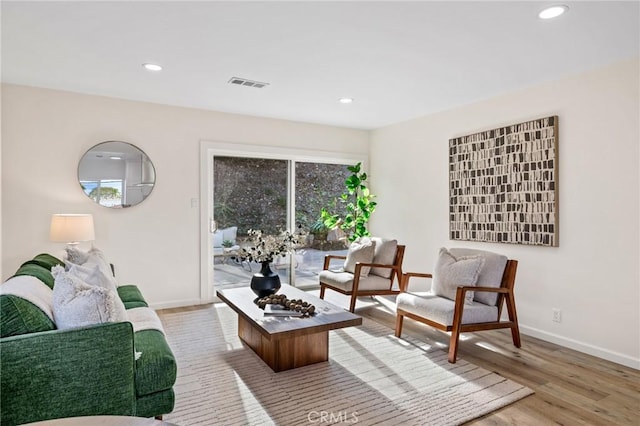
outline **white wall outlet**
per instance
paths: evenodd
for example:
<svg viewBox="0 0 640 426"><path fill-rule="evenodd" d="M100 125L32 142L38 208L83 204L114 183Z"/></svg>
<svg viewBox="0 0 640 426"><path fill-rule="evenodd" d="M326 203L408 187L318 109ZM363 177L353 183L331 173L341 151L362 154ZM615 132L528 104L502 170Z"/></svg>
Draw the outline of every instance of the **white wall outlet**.
<svg viewBox="0 0 640 426"><path fill-rule="evenodd" d="M562 313L560 309L553 309L552 311L553 315L552 320L559 323L562 321Z"/></svg>
<svg viewBox="0 0 640 426"><path fill-rule="evenodd" d="M197 198L191 198L191 207L194 208L198 207L199 205L199 199Z"/></svg>

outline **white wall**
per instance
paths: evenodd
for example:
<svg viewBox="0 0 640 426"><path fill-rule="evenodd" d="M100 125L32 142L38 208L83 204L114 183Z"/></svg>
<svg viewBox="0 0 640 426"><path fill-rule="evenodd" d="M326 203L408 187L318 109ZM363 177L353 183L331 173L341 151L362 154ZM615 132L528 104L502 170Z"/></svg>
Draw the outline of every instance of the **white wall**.
<svg viewBox="0 0 640 426"><path fill-rule="evenodd" d="M431 271L439 246L465 246L501 252L520 261L516 285L516 303L522 332L640 369L639 187L639 62L634 60L460 108L416 119L380 129L372 132L371 165L372 186L381 207L373 218L372 226L376 234L394 236L407 245L405 270ZM448 140L453 137L551 115L559 115L559 244L558 248L450 241L448 235ZM562 309L562 323L552 322L552 308Z"/></svg>
<svg viewBox="0 0 640 426"><path fill-rule="evenodd" d="M191 198L199 198L199 170L200 140L210 140L291 148L309 148L368 155L368 132L348 129L174 107L20 86L4 85L2 95L2 133L3 279L11 275L22 262L44 251L62 256L63 245L47 241L51 213L93 213L96 229L96 246L103 249L116 266L120 282L138 284L149 302L157 307L197 303L200 299L199 207L191 205ZM109 209L96 205L83 194L77 181L77 166L82 155L95 144L106 140L120 140L137 145L149 156L155 165L157 180L154 190L142 204L126 209Z"/></svg>
<svg viewBox="0 0 640 426"><path fill-rule="evenodd" d="M0 279L5 276L3 275L2 258L3 260L2 253L3 255L2 246L2 222L2 193L3 195L2 186L2 121L0 118ZM2 87L0 84L0 117L2 117Z"/></svg>

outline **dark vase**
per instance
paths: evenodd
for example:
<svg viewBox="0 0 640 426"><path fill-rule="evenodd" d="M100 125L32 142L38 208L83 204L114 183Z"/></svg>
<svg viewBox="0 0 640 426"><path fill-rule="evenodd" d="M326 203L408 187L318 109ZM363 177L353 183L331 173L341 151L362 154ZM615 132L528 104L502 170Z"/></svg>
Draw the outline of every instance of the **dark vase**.
<svg viewBox="0 0 640 426"><path fill-rule="evenodd" d="M256 295L261 298L275 293L280 289L281 285L279 276L270 269L270 262L264 261L261 265L261 271L253 275L251 282L251 288Z"/></svg>

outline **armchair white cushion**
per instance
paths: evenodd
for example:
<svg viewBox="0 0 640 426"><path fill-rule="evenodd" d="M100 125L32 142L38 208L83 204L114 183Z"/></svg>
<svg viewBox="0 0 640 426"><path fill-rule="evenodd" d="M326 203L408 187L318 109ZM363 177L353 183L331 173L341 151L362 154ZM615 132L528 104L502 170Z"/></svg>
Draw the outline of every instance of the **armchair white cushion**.
<svg viewBox="0 0 640 426"><path fill-rule="evenodd" d="M438 296L430 292L422 293L401 293L397 296L396 303L397 308L422 317L426 317L438 323L449 326L453 326L453 322L455 307L455 301L450 299ZM477 302L473 302L465 305L462 318L462 324L468 324L482 322L497 321L498 309L496 306L490 306Z"/></svg>
<svg viewBox="0 0 640 426"><path fill-rule="evenodd" d="M320 281L332 287L341 289L345 291L349 291L353 288L354 274L350 272L342 271L336 271L324 270L319 273ZM390 281L389 278L384 278L370 274L369 276L365 277L361 275L359 281L358 290L367 291L389 289L390 285Z"/></svg>

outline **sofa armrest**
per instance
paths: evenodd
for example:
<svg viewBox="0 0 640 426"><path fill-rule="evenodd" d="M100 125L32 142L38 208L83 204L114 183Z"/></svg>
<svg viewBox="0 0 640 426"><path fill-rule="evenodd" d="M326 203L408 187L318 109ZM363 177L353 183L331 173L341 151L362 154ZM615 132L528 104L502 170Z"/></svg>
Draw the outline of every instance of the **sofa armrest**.
<svg viewBox="0 0 640 426"><path fill-rule="evenodd" d="M130 322L101 324L77 329L46 331L0 339L0 414L1 424L20 424L56 418L93 415L135 415L134 349L133 330Z"/></svg>

